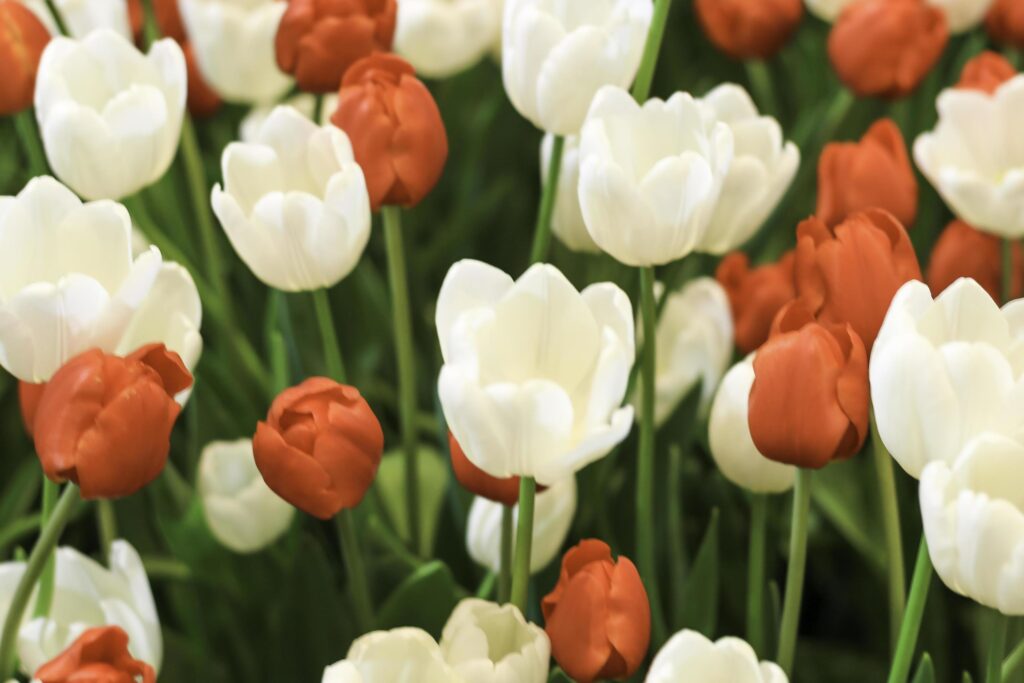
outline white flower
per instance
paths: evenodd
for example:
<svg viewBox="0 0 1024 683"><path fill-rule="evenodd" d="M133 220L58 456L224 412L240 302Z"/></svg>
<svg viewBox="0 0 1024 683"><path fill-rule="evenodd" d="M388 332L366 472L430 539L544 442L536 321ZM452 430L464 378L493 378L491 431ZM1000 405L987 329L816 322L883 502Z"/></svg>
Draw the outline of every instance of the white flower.
<svg viewBox="0 0 1024 683"><path fill-rule="evenodd" d="M115 31L101 28L79 41L59 36L50 41L41 58L36 81L35 106L47 158L57 177L85 199L117 199L129 196L159 180L171 164L177 149L184 113L187 91L185 59L180 47L170 38L155 42L146 56Z"/></svg>
<svg viewBox="0 0 1024 683"><path fill-rule="evenodd" d="M345 659L327 667L321 683L435 683L462 683L442 658L439 646L429 634L417 628L398 628L390 631L376 631L360 637L353 642Z"/></svg>
<svg viewBox="0 0 1024 683"><path fill-rule="evenodd" d="M551 221L551 230L570 250L587 253L600 253L601 249L594 241L587 230L581 210L578 191L580 166L579 143L579 136L570 136L565 138L558 182L555 192L555 199ZM554 138L553 134L547 134L542 138L540 157L542 186L547 183Z"/></svg>
<svg viewBox="0 0 1024 683"><path fill-rule="evenodd" d="M242 120L239 126L239 137L242 142L253 143L258 142L260 130L270 115L279 105L257 105L252 108ZM309 93L299 93L288 99L283 103L294 108L311 121L314 117L316 104L316 96ZM323 96L323 103L318 124L322 126L329 125L331 117L337 108L338 100L337 92Z"/></svg>
<svg viewBox="0 0 1024 683"><path fill-rule="evenodd" d="M979 229L1004 237L1019 238L1024 235L1024 130L1019 124L1024 105L1024 75L1019 75L1004 84L992 95L977 90L947 89L940 94L937 101L939 120L935 129L918 137L914 145L914 157L920 169L958 217Z"/></svg>
<svg viewBox="0 0 1024 683"><path fill-rule="evenodd" d="M536 573L543 569L558 556L571 527L577 505L577 488L575 477L569 477L536 494L533 527L533 535L530 568L531 573ZM472 503L467 520L467 550L475 562L496 572L500 569L501 522L504 506L499 503L477 496ZM513 529L518 522L518 504L513 507ZM513 533L512 544L514 553L515 537Z"/></svg>
<svg viewBox="0 0 1024 683"><path fill-rule="evenodd" d="M354 160L351 144L343 131L331 125L319 127L290 106L277 107L260 128L254 143L230 143L222 155L224 189L216 185L212 192L212 206L236 252L257 277L270 286L286 291L300 291L331 287L349 274L358 262L369 239L371 217L369 199L362 170Z"/></svg>
<svg viewBox="0 0 1024 683"><path fill-rule="evenodd" d="M1024 444L1000 435L984 434L970 441L954 464L938 461L928 464L922 473L919 492L922 517L930 555L937 574L951 590L1009 615L1024 615Z"/></svg>
<svg viewBox="0 0 1024 683"><path fill-rule="evenodd" d="M622 404L635 354L633 311L626 293L611 283L592 284L580 294L553 265L535 264L515 282L503 271L478 261L462 260L450 268L438 298L436 322L444 364L438 382L440 400L450 429L474 464L495 477L530 476L549 486L602 457L628 434L634 410Z"/></svg>
<svg viewBox="0 0 1024 683"><path fill-rule="evenodd" d="M547 0L506 0L502 36L502 66L504 85L511 102L522 115L542 130L561 135L572 135L579 132L592 100L602 86L628 87L636 75L653 13L652 0L589 0L585 2L551 2Z"/></svg>
<svg viewBox="0 0 1024 683"><path fill-rule="evenodd" d="M926 464L936 460L952 464L969 440L986 431L1024 439L1024 299L1009 304L1001 310L975 280L959 279L933 300L927 286L915 280L906 284L896 293L873 348L869 367L872 399L879 433L890 453L911 476L919 477Z"/></svg>
<svg viewBox="0 0 1024 683"><path fill-rule="evenodd" d="M129 40L133 39L128 8L129 0L54 0L54 5L59 12L69 33L72 38L83 38L96 29L111 28ZM33 11L52 34L59 35L59 30L44 0L21 0L23 4Z"/></svg>
<svg viewBox="0 0 1024 683"><path fill-rule="evenodd" d="M734 84L722 84L706 95L703 100L717 119L730 127L734 140L734 155L716 208L706 233L696 249L704 252L721 255L744 244L758 231L778 204L793 180L800 163L800 151L794 143L785 141L781 127L776 119L769 116L761 116L749 95L742 87Z"/></svg>
<svg viewBox="0 0 1024 683"><path fill-rule="evenodd" d="M585 223L592 238L606 252L624 264L635 266L661 265L681 258L695 249L704 236L716 207L733 155L733 135L727 124L716 121L707 106L685 93L677 93L666 101L651 98L642 107L623 89L609 86L601 89L595 97L581 135L579 197Z"/></svg>
<svg viewBox="0 0 1024 683"><path fill-rule="evenodd" d="M808 9L819 18L827 22L834 22L846 7L854 2L854 0L804 0Z"/></svg>
<svg viewBox="0 0 1024 683"><path fill-rule="evenodd" d="M280 99L292 86L292 79L278 68L275 49L275 38L278 26L287 8L287 3L273 0L179 0L181 15L201 72L205 80L224 100L239 103L269 103Z"/></svg>
<svg viewBox="0 0 1024 683"><path fill-rule="evenodd" d="M927 0L929 4L939 8L945 12L951 33L962 33L971 29L981 23L992 4L994 0Z"/></svg>
<svg viewBox="0 0 1024 683"><path fill-rule="evenodd" d="M792 487L795 479L796 467L770 460L762 455L753 443L748 422L748 406L750 391L754 380L753 353L742 361L733 366L724 377L712 404L708 425L710 451L722 474L731 482L756 493L781 493Z"/></svg>
<svg viewBox="0 0 1024 683"><path fill-rule="evenodd" d="M270 545L288 529L294 515L294 508L275 494L264 481L255 465L251 438L234 441L213 441L203 449L198 468L198 489L207 523L212 533L224 545L237 553L251 553Z"/></svg>
<svg viewBox="0 0 1024 683"><path fill-rule="evenodd" d="M646 678L646 683L787 683L789 679L779 666L771 662L758 662L756 653L748 643L736 637L726 637L713 642L698 632L685 630L676 634L663 646L654 659Z"/></svg>
<svg viewBox="0 0 1024 683"><path fill-rule="evenodd" d="M511 604L501 605L475 598L466 598L455 607L443 630L440 645L442 655L447 662L464 680L476 683L546 683L548 679L550 654L550 642L543 629L526 621L518 608Z"/></svg>
<svg viewBox="0 0 1024 683"><path fill-rule="evenodd" d="M474 65L484 57L492 47L501 29L501 6L494 0L401 0L398 5L397 22L393 50L411 63L418 73L429 78L443 78L457 73Z"/></svg>

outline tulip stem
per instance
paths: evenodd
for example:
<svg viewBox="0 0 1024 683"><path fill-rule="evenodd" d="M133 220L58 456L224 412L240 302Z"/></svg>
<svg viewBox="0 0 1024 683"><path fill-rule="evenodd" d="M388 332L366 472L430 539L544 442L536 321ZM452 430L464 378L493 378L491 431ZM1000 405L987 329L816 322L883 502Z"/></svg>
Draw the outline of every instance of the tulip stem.
<svg viewBox="0 0 1024 683"><path fill-rule="evenodd" d="M27 561L25 569L10 600L0 637L0 680L11 678L14 674L17 634L33 590L56 546L58 541L80 498L79 488L73 484L68 484L53 510L53 513L44 527Z"/></svg>
<svg viewBox="0 0 1024 683"><path fill-rule="evenodd" d="M512 570L512 558L513 548L512 544L513 524L513 507L505 504L502 509L500 549L500 569L498 577L498 603L503 604L509 601L511 592Z"/></svg>
<svg viewBox="0 0 1024 683"><path fill-rule="evenodd" d="M747 638L749 643L759 655L764 656L764 626L763 615L764 607L765 555L768 497L764 494L753 494L751 501L751 513L748 560L747 626Z"/></svg>
<svg viewBox="0 0 1024 683"><path fill-rule="evenodd" d="M44 568L40 580L40 586L35 605L34 616L39 617L46 617L49 613L52 603L55 578L55 558L51 555ZM41 527L45 527L51 517L58 498L59 490L59 485L43 476L42 483L42 500L40 522Z"/></svg>
<svg viewBox="0 0 1024 683"><path fill-rule="evenodd" d="M770 71L766 62L752 59L744 62L751 88L755 94L762 115L777 116L778 107Z"/></svg>
<svg viewBox="0 0 1024 683"><path fill-rule="evenodd" d="M1002 680L1006 681L1012 677L1024 662L1024 639L1009 653L1002 664L1001 672Z"/></svg>
<svg viewBox="0 0 1024 683"><path fill-rule="evenodd" d="M988 642L988 655L984 683L1001 683L1002 677L1002 664L1006 645L1008 618L997 610L991 609L991 627Z"/></svg>
<svg viewBox="0 0 1024 683"><path fill-rule="evenodd" d="M653 18L648 32L640 65L632 89L632 95L641 104L648 99L650 92L656 65L666 27L667 20L672 0L656 0Z"/></svg>
<svg viewBox="0 0 1024 683"><path fill-rule="evenodd" d="M346 383L346 373L337 336L330 304L328 292L326 289L317 289L312 292L323 348L328 377L340 383Z"/></svg>
<svg viewBox="0 0 1024 683"><path fill-rule="evenodd" d="M34 110L30 108L17 113L14 117L15 127L28 163L28 168L32 177L49 174L49 168L34 116Z"/></svg>
<svg viewBox="0 0 1024 683"><path fill-rule="evenodd" d="M357 624L360 634L367 632L371 629L373 621L373 610L364 561L355 528L354 515L353 511L349 509L342 509L335 517L341 549L348 576L349 588L353 602Z"/></svg>
<svg viewBox="0 0 1024 683"><path fill-rule="evenodd" d="M802 600L806 562L808 521L811 493L812 471L801 467L797 472L793 498L792 519L789 546L789 556L783 609L780 626L777 662L790 677L792 674Z"/></svg>
<svg viewBox="0 0 1024 683"><path fill-rule="evenodd" d="M874 417L872 412L871 420L872 448L881 501L886 546L889 587L890 630L891 646L895 649L906 604L905 572L898 501L892 459L880 437Z"/></svg>
<svg viewBox="0 0 1024 683"><path fill-rule="evenodd" d="M554 138L536 224L530 259L531 263L543 262L547 258L551 239L551 223L561 169L561 164L564 148L565 138L559 135Z"/></svg>
<svg viewBox="0 0 1024 683"><path fill-rule="evenodd" d="M109 558L111 547L118 534L117 529L117 525L115 512L112 501L104 499L97 500L96 514L102 554L104 558Z"/></svg>
<svg viewBox="0 0 1024 683"><path fill-rule="evenodd" d="M1002 287L1003 303L1009 303L1013 298L1013 283L1014 277L1013 266L1013 261L1014 241L1009 238L1004 238L1002 245Z"/></svg>
<svg viewBox="0 0 1024 683"><path fill-rule="evenodd" d="M61 36L69 36L70 34L62 15L56 6L53 0L45 0L45 4Z"/></svg>
<svg viewBox="0 0 1024 683"><path fill-rule="evenodd" d="M909 594L892 665L887 683L905 683L910 671L932 576L932 565L925 537L922 535L919 547Z"/></svg>
<svg viewBox="0 0 1024 683"><path fill-rule="evenodd" d="M312 120L317 126L320 126L322 117L325 97L321 92L314 95L314 104Z"/></svg>
<svg viewBox="0 0 1024 683"><path fill-rule="evenodd" d="M418 434L416 426L416 373L413 349L412 327L400 208L393 206L384 206L381 210L384 228L391 295L396 358L399 383L399 406L401 433L405 460L405 481L409 535L411 547L422 554L427 554L421 546L419 511L418 464Z"/></svg>
<svg viewBox="0 0 1024 683"><path fill-rule="evenodd" d="M529 583L533 529L534 508L536 487L535 480L531 477L522 477L520 482L519 509L515 550L514 567L512 579L511 602L515 605L525 614Z"/></svg>

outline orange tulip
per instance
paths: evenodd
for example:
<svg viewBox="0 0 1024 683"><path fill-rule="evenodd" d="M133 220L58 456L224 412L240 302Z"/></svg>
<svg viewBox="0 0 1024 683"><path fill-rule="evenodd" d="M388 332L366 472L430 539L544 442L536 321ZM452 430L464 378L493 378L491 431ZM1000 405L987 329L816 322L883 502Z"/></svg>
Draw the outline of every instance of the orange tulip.
<svg viewBox="0 0 1024 683"><path fill-rule="evenodd" d="M26 432L31 438L34 432L34 425L39 403L46 387L46 383L40 383L36 384L20 381L18 390L20 411L22 416L23 424Z"/></svg>
<svg viewBox="0 0 1024 683"><path fill-rule="evenodd" d="M936 296L959 278L966 277L976 280L996 302L1003 300L1002 287L1003 264L1002 249L1002 240L992 235L981 232L961 220L955 220L946 227L933 247L927 273L927 283ZM1024 296L1024 250L1018 242L1013 247L1013 263L1012 300Z"/></svg>
<svg viewBox="0 0 1024 683"><path fill-rule="evenodd" d="M719 50L736 59L767 59L775 55L788 41L800 23L803 15L803 0L695 0L695 10L706 35Z"/></svg>
<svg viewBox="0 0 1024 683"><path fill-rule="evenodd" d="M171 38L180 43L187 41L186 31L180 13L178 0L152 0L154 18L161 34L166 37Z"/></svg>
<svg viewBox="0 0 1024 683"><path fill-rule="evenodd" d="M272 404L266 420L258 424L253 443L255 462L268 486L291 504L318 518L329 519L340 511L358 505L373 482L381 460L384 442L382 429L376 417L357 389L322 377L313 377L280 393Z"/></svg>
<svg viewBox="0 0 1024 683"><path fill-rule="evenodd" d="M752 439L759 452L773 461L809 468L820 468L834 460L851 457L861 448L868 431L869 392L867 351L861 339L850 324L825 325L815 321L811 313L796 301L781 311L774 324L772 336L758 351L753 363L755 376L748 402L748 422Z"/></svg>
<svg viewBox="0 0 1024 683"><path fill-rule="evenodd" d="M828 40L828 50L831 61L840 79L858 95L900 99L915 89L939 59L949 38L948 24L943 10L923 0L858 0L845 9L833 27Z"/></svg>
<svg viewBox="0 0 1024 683"><path fill-rule="evenodd" d="M1015 46L1020 49L1024 49L1024 4L1017 0L995 0L988 13L985 24L988 32L992 39L998 42Z"/></svg>
<svg viewBox="0 0 1024 683"><path fill-rule="evenodd" d="M767 264L751 269L747 255L741 252L733 252L722 259L716 271L716 278L728 295L732 312L736 345L744 354L753 351L767 340L774 317L783 306L795 298L794 268L795 252L789 251L776 263Z"/></svg>
<svg viewBox="0 0 1024 683"><path fill-rule="evenodd" d="M820 322L835 324L849 323L870 351L895 293L905 282L922 279L919 263L905 229L890 213L879 209L872 209L852 215L832 229L815 216L798 225L795 273L798 299Z"/></svg>
<svg viewBox="0 0 1024 683"><path fill-rule="evenodd" d="M33 12L16 0L0 0L0 73L4 74L0 82L0 115L16 114L32 105L37 68L43 51L51 37L49 32Z"/></svg>
<svg viewBox="0 0 1024 683"><path fill-rule="evenodd" d="M128 0L128 14L130 30L135 41L138 42L142 40L145 20L145 16L141 0Z"/></svg>
<svg viewBox="0 0 1024 683"><path fill-rule="evenodd" d="M644 661L650 640L651 617L648 596L635 565L628 558L620 556L616 562L607 543L588 538L564 554L559 582L543 600L541 605L554 659L568 675L580 683L589 683L597 679L624 679L630 677Z"/></svg>
<svg viewBox="0 0 1024 683"><path fill-rule="evenodd" d="M85 631L62 653L35 671L34 679L42 683L136 683L141 676L142 683L156 683L156 674L152 666L140 660L134 659L128 651L129 636L118 626L94 627Z"/></svg>
<svg viewBox="0 0 1024 683"><path fill-rule="evenodd" d="M859 142L831 143L825 146L820 158L818 169L818 193L816 215L828 225L835 225L856 212L871 208L881 208L890 212L904 225L911 226L916 218L918 198L918 186L903 137L897 125L891 119L881 119L873 124Z"/></svg>
<svg viewBox="0 0 1024 683"><path fill-rule="evenodd" d="M475 495L509 506L515 505L518 501L520 482L520 477L499 478L488 474L472 463L467 457L452 433L448 435L452 467L456 478L463 487Z"/></svg>
<svg viewBox="0 0 1024 683"><path fill-rule="evenodd" d="M277 31L275 44L278 66L285 72L294 75L300 88L309 92L324 93L337 90L347 70L359 60L375 52L390 50L396 25L397 5L395 0L291 0Z"/></svg>
<svg viewBox="0 0 1024 683"><path fill-rule="evenodd" d="M985 51L968 61L961 73L960 79L956 86L957 88L978 90L992 95L1002 84L1017 75L1017 71L1010 62L1001 55L991 51Z"/></svg>
<svg viewBox="0 0 1024 683"><path fill-rule="evenodd" d="M363 170L374 210L385 204L396 204L408 207L418 204L440 179L448 153L447 137L441 116L433 97L424 85L415 78L413 67L399 57L388 54L375 54L356 63L347 71L339 93L339 105L331 119L333 123L345 131L351 140L356 160Z"/></svg>
<svg viewBox="0 0 1024 683"><path fill-rule="evenodd" d="M47 384L36 409L34 428L36 450L46 476L57 483L72 481L80 487L83 498L118 498L134 493L157 477L163 469L168 456L171 430L181 409L173 396L192 385L192 377L178 355L161 344L149 344L122 358L94 349L75 356L58 370Z"/></svg>

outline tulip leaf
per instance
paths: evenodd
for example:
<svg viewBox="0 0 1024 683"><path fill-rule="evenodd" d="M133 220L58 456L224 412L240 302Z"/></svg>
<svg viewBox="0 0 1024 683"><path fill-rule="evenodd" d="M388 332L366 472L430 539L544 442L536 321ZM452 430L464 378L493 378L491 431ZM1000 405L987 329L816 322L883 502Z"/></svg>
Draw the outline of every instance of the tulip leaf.
<svg viewBox="0 0 1024 683"><path fill-rule="evenodd" d="M449 568L442 561L434 561L424 565L410 574L392 593L383 603L377 613L376 628L387 629L405 626L413 626L421 628L438 637L448 617L464 592L459 589Z"/></svg>
<svg viewBox="0 0 1024 683"><path fill-rule="evenodd" d="M870 458L854 458L847 461L834 463L816 473L812 496L815 506L834 527L870 564L876 571L883 572L886 566L886 554L875 502L864 492L875 490Z"/></svg>
<svg viewBox="0 0 1024 683"><path fill-rule="evenodd" d="M419 506L420 533L421 542L420 555L427 557L431 556L449 474L449 469L445 458L433 448L420 447L418 460ZM377 476L376 483L384 502L388 518L393 524L399 536L406 541L409 537L407 502L405 487L405 461L403 453L397 449L384 454Z"/></svg>
<svg viewBox="0 0 1024 683"><path fill-rule="evenodd" d="M935 679L934 668L930 655L926 652L922 657L916 672L911 683L934 683Z"/></svg>
<svg viewBox="0 0 1024 683"><path fill-rule="evenodd" d="M708 526L683 589L682 612L683 616L682 621L683 626L700 632L709 637L714 637L718 616L719 576L719 510L714 508Z"/></svg>
<svg viewBox="0 0 1024 683"><path fill-rule="evenodd" d="M559 667L555 667L551 672L547 683L573 683L573 680Z"/></svg>
<svg viewBox="0 0 1024 683"><path fill-rule="evenodd" d="M26 457L10 477L9 482L0 496L0 526L4 525L29 511L40 491L40 465L38 459L34 457Z"/></svg>

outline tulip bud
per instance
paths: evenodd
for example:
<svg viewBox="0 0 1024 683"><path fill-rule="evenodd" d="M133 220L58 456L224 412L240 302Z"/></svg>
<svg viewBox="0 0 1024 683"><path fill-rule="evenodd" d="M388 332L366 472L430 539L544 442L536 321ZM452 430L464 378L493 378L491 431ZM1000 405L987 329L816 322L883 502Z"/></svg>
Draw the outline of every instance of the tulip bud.
<svg viewBox="0 0 1024 683"><path fill-rule="evenodd" d="M50 380L38 405L35 423L35 446L46 476L54 482L72 481L80 487L83 498L117 498L132 494L156 478L163 469L169 452L171 429L181 409L173 397L192 384L192 377L179 356L161 344L149 344L122 358L94 349L72 358Z"/></svg>
<svg viewBox="0 0 1024 683"><path fill-rule="evenodd" d="M204 78L195 55L195 51L188 39L180 13L178 0L152 0L154 18L161 34L176 41L182 48L186 63L188 86L187 102L189 111L194 117L204 118L212 115L221 108L222 101L218 93L208 84Z"/></svg>
<svg viewBox="0 0 1024 683"><path fill-rule="evenodd" d="M50 33L33 12L16 0L0 0L0 71L4 74L0 86L0 115L14 114L31 107L37 71L43 51L50 40Z"/></svg>
<svg viewBox="0 0 1024 683"><path fill-rule="evenodd" d="M397 56L378 53L357 61L345 74L339 94L338 107L330 121L347 133L351 141L356 160L363 169L373 209L377 211L383 204L413 207L428 194L440 178L448 153L447 135L439 110L430 92L416 77L412 66Z"/></svg>
<svg viewBox="0 0 1024 683"><path fill-rule="evenodd" d="M569 676L580 683L590 683L598 679L624 679L630 677L644 661L650 641L651 616L647 593L635 565L625 556L613 561L610 547L602 541L590 539L582 541L564 554L559 581L551 593L543 598L541 605L554 659Z"/></svg>
<svg viewBox="0 0 1024 683"><path fill-rule="evenodd" d="M958 82L955 87L962 89L976 90L992 95L1004 83L1017 75L1017 71L1007 59L998 53L990 51L985 51L974 57L965 64Z"/></svg>
<svg viewBox="0 0 1024 683"><path fill-rule="evenodd" d="M781 311L775 322L771 338L758 351L754 361L754 381L750 391L748 421L752 439L758 451L774 461L814 469L820 468L835 460L849 458L859 451L868 433L868 362L864 344L850 324L824 325L815 321L809 312L794 302Z"/></svg>
<svg viewBox="0 0 1024 683"><path fill-rule="evenodd" d="M515 505L518 501L520 484L520 477L515 476L503 478L491 476L475 465L468 458L450 430L448 437L452 467L456 478L465 489L473 494L507 506Z"/></svg>
<svg viewBox="0 0 1024 683"><path fill-rule="evenodd" d="M400 0L398 10L394 51L413 65L418 73L431 78L445 78L471 67L487 54L500 38L503 2L492 0Z"/></svg>
<svg viewBox="0 0 1024 683"><path fill-rule="evenodd" d="M359 637L351 645L345 659L326 667L321 683L402 683L414 681L418 683L452 683L459 679L442 657L439 645L429 634L418 628L405 627L384 631L375 631Z"/></svg>
<svg viewBox="0 0 1024 683"><path fill-rule="evenodd" d="M882 119L875 122L858 142L834 142L826 145L820 157L818 168L818 193L816 215L827 225L834 226L854 213L872 208L879 208L891 212L904 226L911 226L916 219L918 199L918 186L903 137L898 126L891 119Z"/></svg>
<svg viewBox="0 0 1024 683"><path fill-rule="evenodd" d="M945 13L950 32L954 34L960 34L972 29L981 23L991 5L993 0L927 0L929 4L939 8Z"/></svg>
<svg viewBox="0 0 1024 683"><path fill-rule="evenodd" d="M766 661L758 662L757 654L747 642L735 637L726 637L713 642L700 633L690 630L684 630L674 635L659 651L652 662L645 683L679 683L683 681L705 682L720 681L731 683L789 683L784 671L775 663Z"/></svg>
<svg viewBox="0 0 1024 683"><path fill-rule="evenodd" d="M941 292L960 278L971 278L981 285L993 300L1000 302L1003 298L1002 290L1003 274L1002 239L979 231L962 221L954 220L941 233L932 250L927 273L927 283L933 292ZM1011 300L1024 296L1024 248L1018 243L1013 243L1013 258Z"/></svg>
<svg viewBox="0 0 1024 683"><path fill-rule="evenodd" d="M860 97L903 98L916 88L939 59L949 38L949 30L945 12L923 0L862 0L849 5L840 16L829 35L828 50L831 61L840 79Z"/></svg>
<svg viewBox="0 0 1024 683"><path fill-rule="evenodd" d="M24 427L27 435L32 438L34 431L34 425L39 403L43 395L46 385L45 383L32 383L19 381L18 393L19 397L19 405Z"/></svg>
<svg viewBox="0 0 1024 683"><path fill-rule="evenodd" d="M551 646L548 637L540 627L526 621L518 608L510 604L500 605L480 599L468 598L458 603L444 626L440 643L441 654L460 680L476 683L547 683L548 679Z"/></svg>
<svg viewBox="0 0 1024 683"><path fill-rule="evenodd" d="M733 318L734 337L737 346L743 353L750 353L759 347L767 340L775 314L796 297L794 271L795 251L788 251L776 262L750 269L748 256L742 252L734 252L727 255L719 264L716 271L716 278L728 295Z"/></svg>
<svg viewBox="0 0 1024 683"><path fill-rule="evenodd" d="M1017 0L995 0L986 17L985 24L988 34L994 41L1010 45L1020 49L1024 49L1024 5Z"/></svg>
<svg viewBox="0 0 1024 683"><path fill-rule="evenodd" d="M729 56L739 60L771 58L788 42L803 17L803 0L761 0L754 2L743 0L695 0L694 9L706 35L717 48Z"/></svg>
<svg viewBox="0 0 1024 683"><path fill-rule="evenodd" d="M90 681L116 683L128 683L141 677L142 683L156 683L156 674L152 666L131 656L128 651L128 634L117 626L89 628L63 653L36 671L34 677L39 683L75 683L79 681Z"/></svg>
<svg viewBox="0 0 1024 683"><path fill-rule="evenodd" d="M598 254L602 251L590 235L583 218L579 195L580 159L579 136L570 136L564 139L562 156L551 221L551 231L569 249L577 252ZM546 134L542 140L540 154L540 180L543 187L547 182L554 142L554 135Z"/></svg>
<svg viewBox="0 0 1024 683"><path fill-rule="evenodd" d="M265 481L272 490L291 504L316 517L328 520L341 510L356 507L374 481L383 451L383 432L376 417L357 389L322 377L314 377L283 391L272 403L266 421L259 422L253 443L255 461Z"/></svg>

